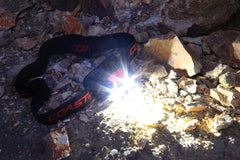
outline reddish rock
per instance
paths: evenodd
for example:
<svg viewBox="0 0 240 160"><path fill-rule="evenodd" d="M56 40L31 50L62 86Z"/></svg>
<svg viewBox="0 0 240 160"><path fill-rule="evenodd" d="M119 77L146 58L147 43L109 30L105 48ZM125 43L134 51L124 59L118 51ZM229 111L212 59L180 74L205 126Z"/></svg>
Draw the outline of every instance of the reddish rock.
<svg viewBox="0 0 240 160"><path fill-rule="evenodd" d="M48 157L49 160L60 160L70 156L70 153L71 149L69 144L68 135L67 131L65 127L61 127L57 129L52 131L47 135L43 137L43 139L46 144L46 150Z"/></svg>
<svg viewBox="0 0 240 160"><path fill-rule="evenodd" d="M35 47L36 46L36 42L32 40L29 38L25 38L27 37L23 38L20 38L16 39L17 46L23 48L25 50L29 50Z"/></svg>
<svg viewBox="0 0 240 160"><path fill-rule="evenodd" d="M71 14L69 14L65 13L63 16L63 21L65 29L67 34L73 34L86 35L87 33L87 32L79 20Z"/></svg>
<svg viewBox="0 0 240 160"><path fill-rule="evenodd" d="M16 15L8 11L6 11L2 9L0 9L1 10L0 14L1 12L0 17L0 30L7 29L7 30L15 26L16 20L15 22L16 18Z"/></svg>
<svg viewBox="0 0 240 160"><path fill-rule="evenodd" d="M143 3L148 4L149 4L153 1L151 0L143 0Z"/></svg>

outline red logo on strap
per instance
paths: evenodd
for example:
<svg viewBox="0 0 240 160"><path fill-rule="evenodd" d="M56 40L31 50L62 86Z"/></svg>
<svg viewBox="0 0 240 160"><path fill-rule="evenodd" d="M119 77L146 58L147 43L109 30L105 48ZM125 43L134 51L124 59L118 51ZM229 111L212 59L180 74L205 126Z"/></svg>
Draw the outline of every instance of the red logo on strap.
<svg viewBox="0 0 240 160"><path fill-rule="evenodd" d="M24 97L24 96L28 96L31 95L31 91L28 89L24 89L26 90L18 90L19 94Z"/></svg>
<svg viewBox="0 0 240 160"><path fill-rule="evenodd" d="M88 50L89 46L90 45L78 44L80 45L74 44L72 46L72 50L76 52L86 52Z"/></svg>
<svg viewBox="0 0 240 160"><path fill-rule="evenodd" d="M82 104L86 103L92 98L90 93L89 92L87 93L82 97L80 98L76 101L71 104L70 104L64 108L63 108L56 113L54 113L48 117L48 121L50 122L59 118L63 117L68 111L76 109L82 106Z"/></svg>
<svg viewBox="0 0 240 160"><path fill-rule="evenodd" d="M137 50L137 48L136 43L131 47L130 52L131 57Z"/></svg>

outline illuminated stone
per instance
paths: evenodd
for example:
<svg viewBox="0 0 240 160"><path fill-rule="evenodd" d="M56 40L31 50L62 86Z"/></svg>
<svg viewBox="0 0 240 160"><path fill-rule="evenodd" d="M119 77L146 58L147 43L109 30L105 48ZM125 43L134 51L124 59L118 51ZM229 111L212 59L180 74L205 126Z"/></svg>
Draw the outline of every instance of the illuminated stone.
<svg viewBox="0 0 240 160"><path fill-rule="evenodd" d="M168 75L168 79L177 79L178 78L177 74L174 70L170 70L169 74Z"/></svg>
<svg viewBox="0 0 240 160"><path fill-rule="evenodd" d="M181 104L176 104L174 105L175 109L175 112L178 113L183 113L185 110L183 105Z"/></svg>
<svg viewBox="0 0 240 160"><path fill-rule="evenodd" d="M148 141L149 140L143 137L138 137L136 141L137 143L138 148L140 149L144 149Z"/></svg>
<svg viewBox="0 0 240 160"><path fill-rule="evenodd" d="M224 114L220 114L222 115L215 115L215 116L210 122L209 126L211 130L217 130L224 129L230 127L233 123L233 119L230 115Z"/></svg>
<svg viewBox="0 0 240 160"><path fill-rule="evenodd" d="M200 102L192 102L190 103L184 103L185 109L186 107L186 112L197 112L205 110L207 107L208 106L204 103Z"/></svg>
<svg viewBox="0 0 240 160"><path fill-rule="evenodd" d="M157 84L154 90L153 88L151 92L156 93L153 95L160 95L158 94L166 95L168 93L168 89L167 85L163 82L162 82L158 84Z"/></svg>
<svg viewBox="0 0 240 160"><path fill-rule="evenodd" d="M223 87L220 85L218 85L217 88L210 89L210 96L215 99L219 101L223 106L229 106L236 107L240 106L240 92L237 91L233 89L227 89Z"/></svg>
<svg viewBox="0 0 240 160"><path fill-rule="evenodd" d="M229 110L225 107L221 105L214 103L210 102L209 104L208 102L209 106L210 106L216 110L222 112L229 112Z"/></svg>
<svg viewBox="0 0 240 160"><path fill-rule="evenodd" d="M152 55L160 62L166 63L167 64L174 68L178 73L187 75L188 76L193 76L200 72L201 67L202 68L201 64L190 55L185 49L183 45L176 35L173 33L171 33L166 35L160 36L156 38L149 39L148 43L145 44L143 49L143 53Z"/></svg>
<svg viewBox="0 0 240 160"><path fill-rule="evenodd" d="M172 96L176 96L178 93L178 86L174 81L170 79L167 79L165 80L166 84L168 90L167 95Z"/></svg>
<svg viewBox="0 0 240 160"><path fill-rule="evenodd" d="M47 148L48 159L53 160L60 160L69 156L70 156L70 149L68 137L67 132L65 127L61 127L53 131L48 135L43 138L43 139L46 143Z"/></svg>
<svg viewBox="0 0 240 160"><path fill-rule="evenodd" d="M181 89L187 91L189 93L196 93L197 89L196 80L188 78L182 77L179 81L179 82L178 86L179 84L179 89Z"/></svg>
<svg viewBox="0 0 240 160"><path fill-rule="evenodd" d="M152 74L149 79L149 83L150 81L152 85L156 85L160 83L158 76L156 74Z"/></svg>
<svg viewBox="0 0 240 160"><path fill-rule="evenodd" d="M161 79L167 76L168 74L166 68L162 65L154 65L152 66L147 68L147 70L143 73L146 75L150 75L150 79L152 77L156 77L157 79Z"/></svg>
<svg viewBox="0 0 240 160"><path fill-rule="evenodd" d="M240 125L240 117L239 116L235 116L234 118L233 116L233 120L239 123Z"/></svg>
<svg viewBox="0 0 240 160"><path fill-rule="evenodd" d="M185 97L188 95L188 92L184 90L180 90L179 92L180 96Z"/></svg>
<svg viewBox="0 0 240 160"><path fill-rule="evenodd" d="M197 126L199 122L197 119L190 119L186 118L185 120L184 118L184 123L181 125L183 125L182 128L185 132L186 131L194 130Z"/></svg>
<svg viewBox="0 0 240 160"><path fill-rule="evenodd" d="M163 159L161 157L163 156L165 151L167 150L167 146L163 144L162 145L158 145L158 146L152 149L151 150L152 153L154 157L157 157Z"/></svg>

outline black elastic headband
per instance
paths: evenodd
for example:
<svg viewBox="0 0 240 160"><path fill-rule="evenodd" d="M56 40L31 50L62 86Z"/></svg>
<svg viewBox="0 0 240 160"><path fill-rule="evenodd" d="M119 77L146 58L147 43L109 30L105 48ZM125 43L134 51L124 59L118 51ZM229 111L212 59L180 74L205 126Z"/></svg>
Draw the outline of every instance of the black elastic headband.
<svg viewBox="0 0 240 160"><path fill-rule="evenodd" d="M63 119L77 111L82 109L89 104L90 104L93 98L92 92L96 91L99 92L104 92L100 86L106 86L111 87L114 83L118 83L116 78L114 79L115 76L120 77L123 72L122 61L128 65L137 53L137 49L136 42L133 36L127 33L118 33L116 34L107 35L99 37L74 35L67 35L51 39L46 42L40 47L39 56L37 60L22 69L17 76L15 83L15 88L20 95L26 98L32 97L31 108L33 114L38 121L43 124L50 124L55 123L59 120ZM85 90L79 95L57 107L57 108L43 114L38 113L44 102L48 100L50 96L50 90L43 79L35 78L44 74L47 67L49 58L53 55L58 54L64 54L69 53L86 58L89 58L110 49L114 49L116 48L121 49L120 55L116 55L112 54L84 78L84 84Z"/></svg>

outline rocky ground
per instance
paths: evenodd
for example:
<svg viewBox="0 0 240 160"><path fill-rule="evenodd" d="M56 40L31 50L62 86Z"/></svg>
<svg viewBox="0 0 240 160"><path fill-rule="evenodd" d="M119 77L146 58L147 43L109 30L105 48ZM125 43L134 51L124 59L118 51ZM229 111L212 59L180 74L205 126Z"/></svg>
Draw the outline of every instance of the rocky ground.
<svg viewBox="0 0 240 160"><path fill-rule="evenodd" d="M154 15L149 16L150 10L146 5L152 2L147 0L142 4L136 3L137 8L126 11L123 16L127 18L124 22L112 21L108 16L101 18L95 15L83 13L79 5L73 12L66 12L53 9L47 1L23 0L4 1L0 0L0 61L1 65L0 74L0 95L1 99L0 110L1 121L0 156L2 160L35 160L50 159L54 157L53 152L62 153L62 150L54 150L46 136L56 133L55 130L64 126L66 131L64 135L68 137L68 148L64 150L71 154L64 159L71 160L97 160L101 159L110 160L118 159L139 160L153 160L157 159L172 160L178 160L217 159L221 160L234 159L240 159L240 112L239 108L240 104L240 60L239 31L232 29L239 28L237 23L232 23L212 29L202 35L193 38L191 33L185 34L186 29L177 33L163 25L156 27L149 27L150 21L154 21ZM86 35L104 35L118 32L127 32L133 34L138 42L138 55L132 64L132 70L139 75L137 86L129 92L127 97L119 98L112 102L106 101L96 101L84 110L55 125L46 126L38 123L31 114L30 105L30 99L24 99L17 94L13 85L14 79L20 69L36 59L39 48L45 41L53 37L72 33ZM70 55L52 57L44 78L52 90L51 99L45 104L45 109L51 109L66 101L84 88L82 82L86 75L106 57L83 59ZM158 3L151 6L155 8L162 5Z"/></svg>

